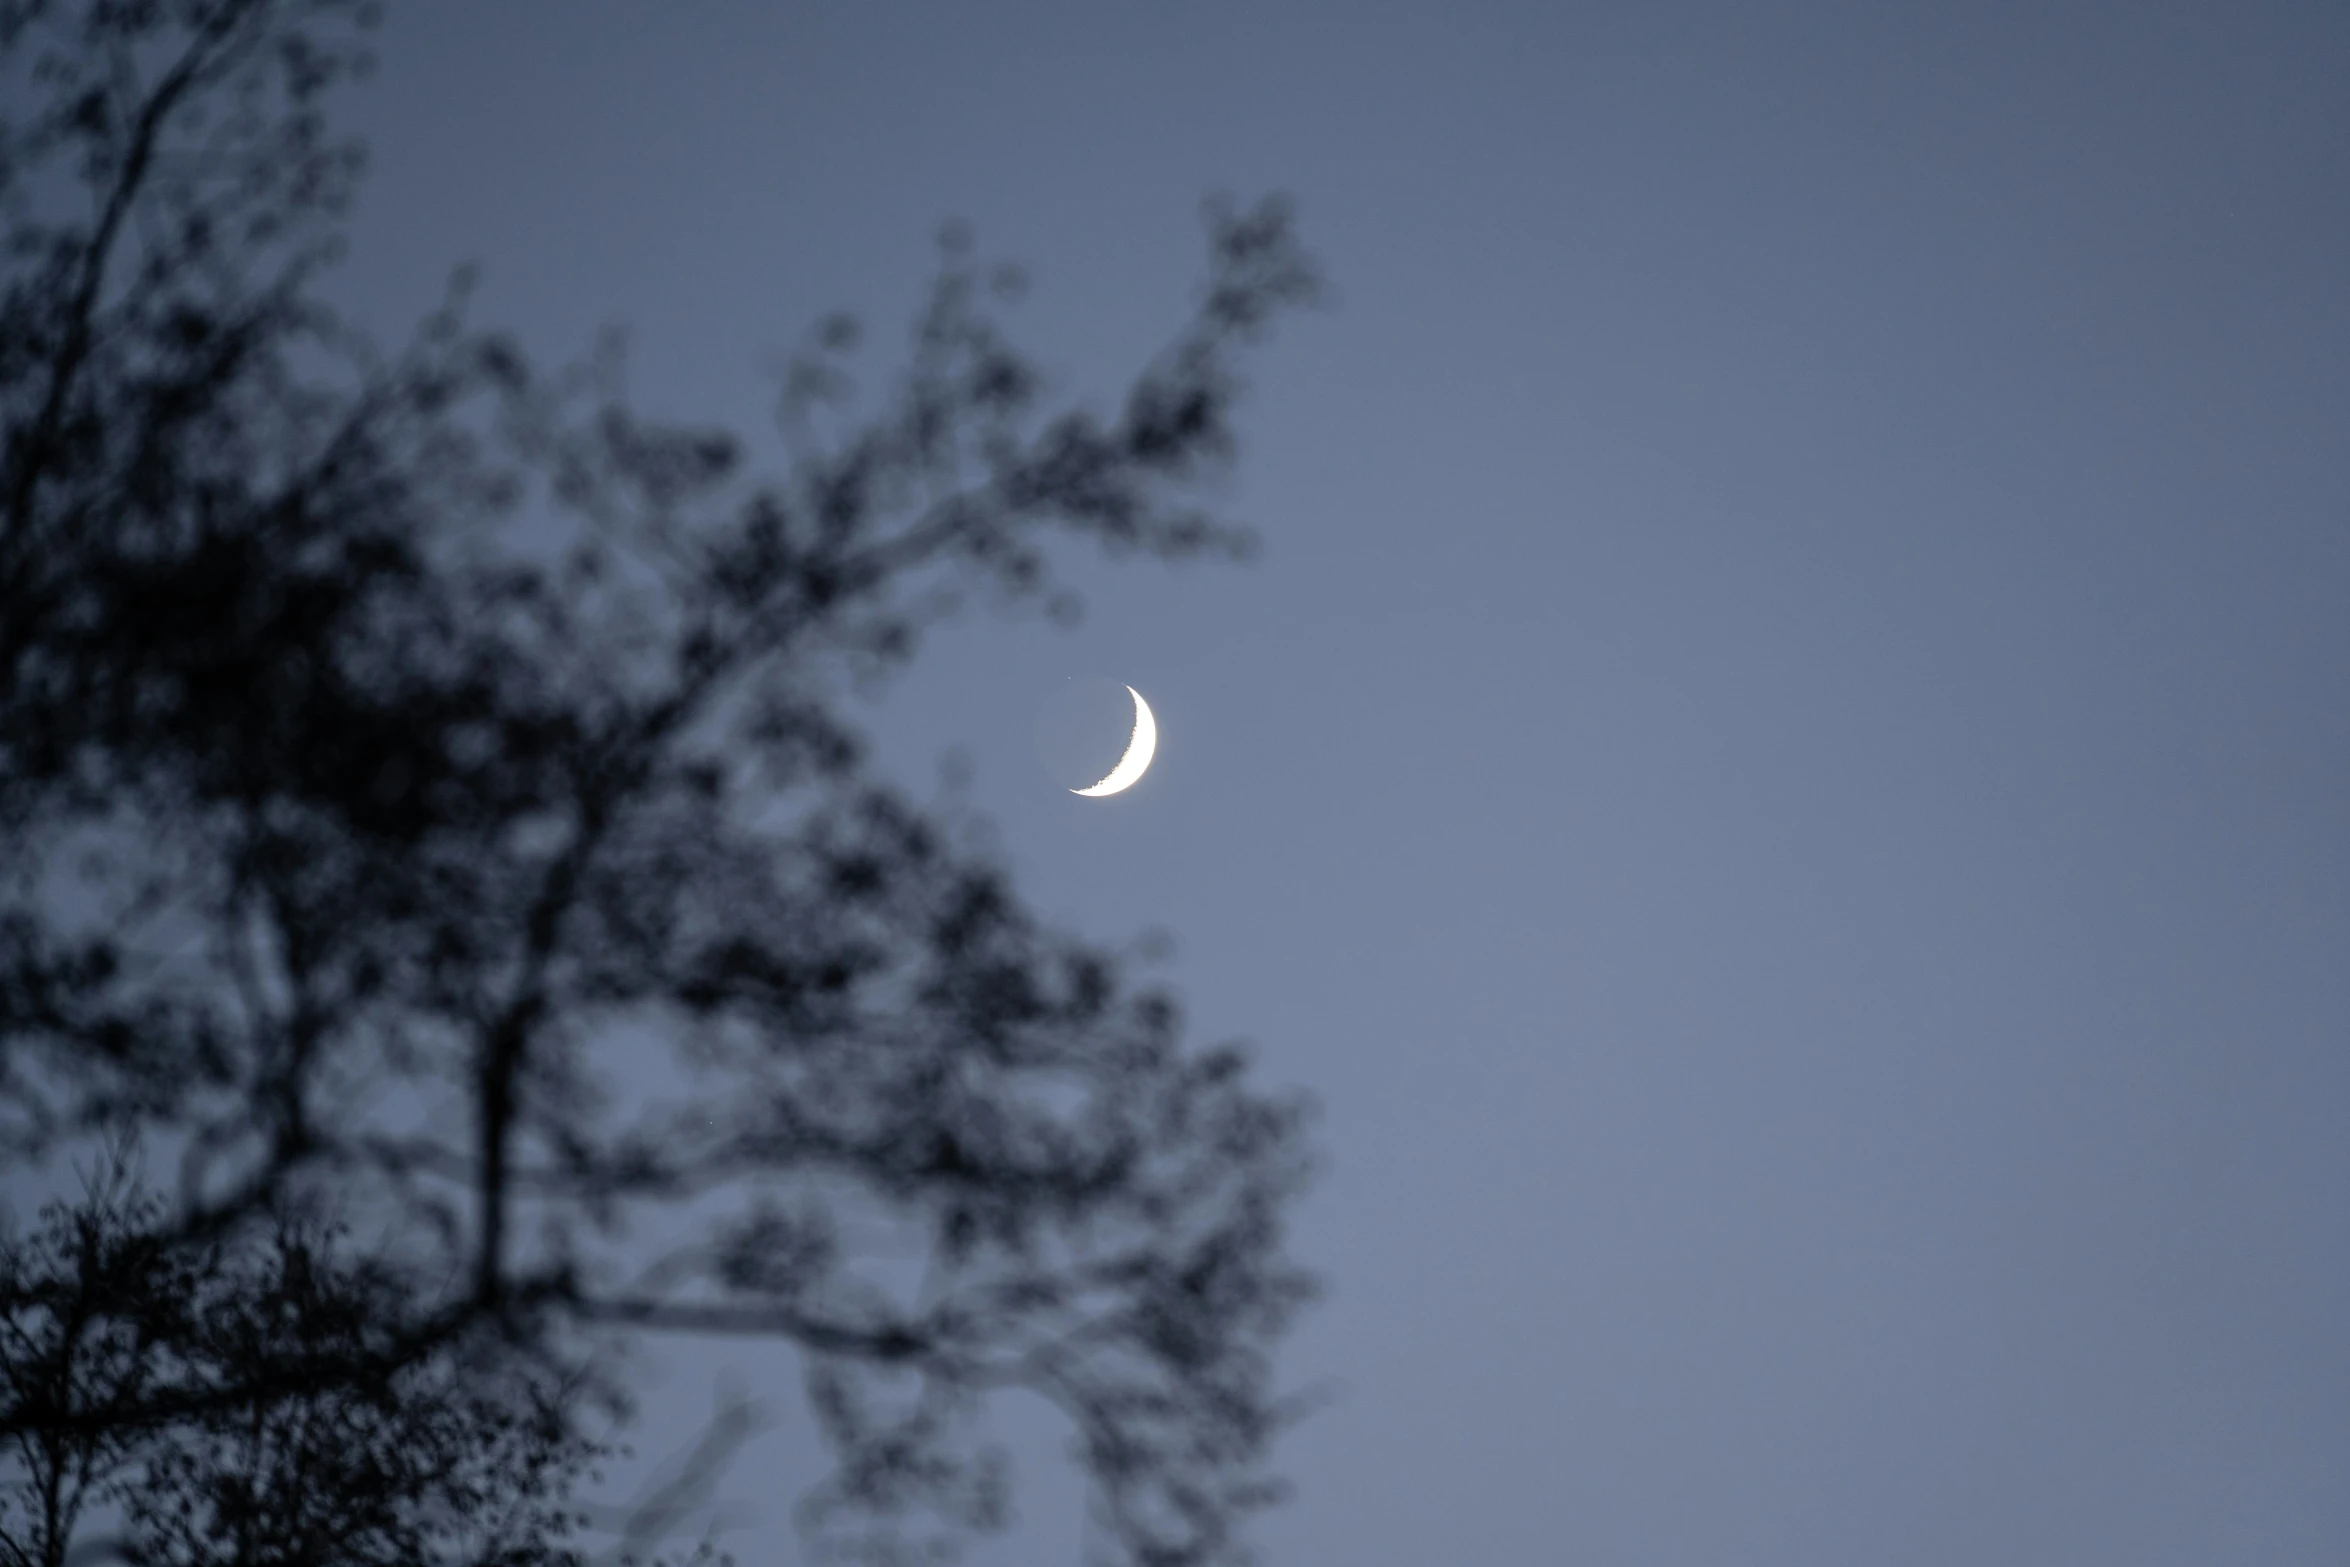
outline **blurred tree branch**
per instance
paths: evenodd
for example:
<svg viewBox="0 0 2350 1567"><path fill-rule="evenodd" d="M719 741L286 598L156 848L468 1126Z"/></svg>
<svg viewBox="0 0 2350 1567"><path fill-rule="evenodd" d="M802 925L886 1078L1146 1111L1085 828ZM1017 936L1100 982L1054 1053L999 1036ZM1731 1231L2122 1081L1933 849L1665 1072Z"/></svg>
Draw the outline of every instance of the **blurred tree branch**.
<svg viewBox="0 0 2350 1567"><path fill-rule="evenodd" d="M1193 500L1233 456L1239 355L1316 285L1281 204L1209 207L1209 275L1195 312L1110 416L1053 407L993 312L1010 281L952 231L903 376L883 404L822 441L812 411L841 394L855 333L828 322L793 365L781 414L797 457L782 478L755 479L729 433L654 423L627 406L609 358L551 377L467 317L464 282L399 354L380 356L310 297L359 163L324 120L323 94L363 66L367 7L340 0L47 4L0 5L0 46L42 107L0 131L0 197L9 218L0 343L0 1148L23 1167L128 1131L181 1170L168 1221L140 1210L141 1276L244 1255L324 1201L353 1225L328 1247L375 1281L353 1328L199 1376L140 1369L65 1399L28 1373L0 1387L0 1434L18 1446L23 1493L63 1500L128 1464L153 1487L196 1433L299 1388L350 1397L484 1353L555 1376L599 1332L752 1333L797 1345L839 1467L806 1516L839 1549L881 1555L924 1510L944 1535L1001 1521L1001 1473L972 1419L991 1389L1033 1387L1066 1409L1128 1560L1171 1565L1231 1555L1286 1408L1272 1392L1271 1346L1311 1287L1282 1249L1282 1215L1307 1174L1303 1102L1251 1089L1238 1051L1186 1049L1171 1000L1126 982L1110 952L1041 928L955 826L873 775L842 702L844 683L886 676L969 591L1063 609L1052 552L1066 538L1165 560L1248 551L1252 536ZM856 1235L877 1227L921 1252L922 1286L893 1292L861 1268ZM40 1304L41 1331L72 1338L70 1300Z"/></svg>

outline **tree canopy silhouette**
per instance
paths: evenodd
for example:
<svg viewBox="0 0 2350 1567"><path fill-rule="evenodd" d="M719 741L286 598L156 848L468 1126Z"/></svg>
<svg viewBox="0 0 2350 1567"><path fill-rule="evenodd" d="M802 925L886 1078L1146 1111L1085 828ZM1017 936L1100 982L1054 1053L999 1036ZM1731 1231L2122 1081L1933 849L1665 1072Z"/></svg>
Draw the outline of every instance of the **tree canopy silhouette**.
<svg viewBox="0 0 2350 1567"><path fill-rule="evenodd" d="M1207 280L1195 311L1109 415L1053 405L998 310L1016 280L951 231L900 377L870 410L842 401L854 327L827 321L796 358L779 409L791 459L762 478L727 431L654 422L626 404L608 358L553 375L468 317L463 286L395 353L378 351L318 301L359 160L324 117L324 96L361 65L370 7L347 0L6 0L0 42L17 117L0 129L0 426L0 1151L21 1174L125 1136L173 1172L160 1201L111 1181L7 1255L0 1417L17 1502L86 1458L145 1520L141 1560L375 1560L461 1549L427 1532L219 1552L219 1510L241 1495L223 1423L329 1419L363 1435L305 1475L313 1497L399 1490L362 1461L378 1449L448 1453L437 1486L528 1449L516 1495L570 1474L572 1394L600 1336L652 1329L763 1335L796 1346L836 1467L805 1508L819 1541L868 1556L1002 1520L1001 1465L975 1416L994 1389L1033 1388L1067 1412L1114 1552L1157 1567L1236 1556L1239 1519L1272 1497L1267 1445L1284 1417L1269 1352L1311 1285L1283 1251L1283 1216L1307 1172L1302 1101L1251 1087L1238 1049L1187 1047L1171 1000L1126 978L1114 951L1043 928L955 819L878 777L859 742L850 697L917 654L924 630L974 592L1062 610L1051 554L1069 541L1162 559L1245 552L1251 538L1197 498L1232 455L1239 354L1315 285L1282 205L1210 206ZM401 1436L387 1389L449 1384L463 1367L466 1398L426 1399L438 1436ZM885 1231L920 1265L876 1274L859 1239ZM305 1447L259 1434L239 1450L261 1471ZM236 1337L265 1308L307 1327Z"/></svg>
<svg viewBox="0 0 2350 1567"><path fill-rule="evenodd" d="M566 1503L573 1482L605 1449L577 1429L588 1383L554 1374L542 1358L510 1354L487 1325L432 1355L389 1360L374 1341L406 1316L405 1281L377 1260L352 1253L331 1225L283 1207L237 1234L191 1244L118 1147L105 1149L80 1202L50 1204L33 1235L0 1242L0 1376L11 1393L13 1484L0 1491L0 1561L14 1567L64 1563L84 1525L111 1509L113 1529L81 1541L81 1557L112 1555L164 1567L250 1567L266 1563L396 1567L439 1561L546 1567L576 1559L580 1518ZM148 1419L157 1391L221 1393L199 1413ZM344 1369L322 1378L302 1374L318 1364Z"/></svg>

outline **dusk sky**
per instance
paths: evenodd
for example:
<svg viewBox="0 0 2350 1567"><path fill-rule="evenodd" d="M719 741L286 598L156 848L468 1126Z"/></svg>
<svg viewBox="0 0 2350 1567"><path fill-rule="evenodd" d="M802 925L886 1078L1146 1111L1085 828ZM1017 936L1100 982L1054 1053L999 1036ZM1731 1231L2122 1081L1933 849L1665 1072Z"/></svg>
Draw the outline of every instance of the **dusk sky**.
<svg viewBox="0 0 2350 1567"><path fill-rule="evenodd" d="M922 795L955 750L1026 894L1055 921L1117 943L1160 929L1196 1038L1249 1037L1266 1078L1318 1096L1326 1167L1295 1238L1330 1290L1288 1345L1286 1380L1336 1393L1281 1449L1297 1497L1255 1529L1268 1564L1578 1563L1604 1567L2338 1567L2350 1558L2350 7L2333 0L1302 4L1286 0L547 0L393 5L376 76L343 104L374 158L335 295L388 338L416 320L459 261L484 265L479 313L558 360L623 322L648 411L763 429L775 360L824 312L852 309L872 328L860 364L885 385L950 216L1034 280L1010 320L1073 397L1107 400L1180 321L1202 269L1201 198L1287 191L1334 288L1259 356L1229 508L1266 538L1252 566L1067 563L1088 604L1076 631L977 610L868 711L880 753ZM743 1567L799 1560L789 1503L817 1475L784 1355L738 1344L664 1348L640 1447L687 1443L726 1369L785 1419L743 1452L724 1486ZM1133 684L1158 714L1158 762L1124 795L1077 800L1037 765L1036 714L1070 678ZM1083 1510L1050 1412L1012 1404L1021 1526L976 1562L1075 1563Z"/></svg>

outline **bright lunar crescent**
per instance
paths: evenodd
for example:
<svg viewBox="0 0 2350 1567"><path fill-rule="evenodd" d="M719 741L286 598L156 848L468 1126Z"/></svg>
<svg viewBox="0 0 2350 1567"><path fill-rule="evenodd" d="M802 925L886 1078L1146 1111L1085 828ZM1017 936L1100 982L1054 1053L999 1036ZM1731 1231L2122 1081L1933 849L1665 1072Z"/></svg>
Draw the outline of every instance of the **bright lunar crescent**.
<svg viewBox="0 0 2350 1567"><path fill-rule="evenodd" d="M1110 795L1123 791L1141 778L1154 759L1157 737L1155 719L1145 700L1129 686L1128 691L1134 703L1134 725L1125 753L1109 774L1090 787L1069 791L1080 796L1097 797Z"/></svg>

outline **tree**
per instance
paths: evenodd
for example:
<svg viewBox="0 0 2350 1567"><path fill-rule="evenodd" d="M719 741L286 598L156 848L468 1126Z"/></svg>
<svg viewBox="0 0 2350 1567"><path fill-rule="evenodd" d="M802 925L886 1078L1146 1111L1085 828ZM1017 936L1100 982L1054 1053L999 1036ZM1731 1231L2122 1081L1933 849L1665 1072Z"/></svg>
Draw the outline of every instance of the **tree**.
<svg viewBox="0 0 2350 1567"><path fill-rule="evenodd" d="M627 406L608 358L553 376L468 318L462 285L400 352L378 353L316 300L358 157L328 129L323 95L365 61L355 0L16 0L0 6L0 48L35 109L0 140L8 232L0 357L0 1149L23 1171L102 1136L133 1135L179 1170L166 1221L131 1226L159 1271L285 1247L284 1217L332 1209L349 1229L300 1244L365 1280L363 1327L231 1375L134 1377L96 1402L0 1388L0 1436L111 1456L152 1489L184 1436L301 1384L349 1397L486 1354L534 1386L568 1385L605 1335L653 1330L757 1334L794 1344L838 1465L807 1509L819 1540L870 1557L1001 1520L1002 1467L975 1418L992 1390L1031 1387L1067 1411L1114 1550L1137 1564L1203 1563L1239 1553L1238 1520L1271 1498L1272 1345L1311 1286L1283 1251L1283 1218L1307 1171L1303 1101L1251 1088L1240 1050L1187 1048L1170 998L1129 981L1113 951L1042 928L949 812L917 805L876 775L859 745L848 695L914 657L926 629L973 592L1065 612L1050 563L1061 539L1162 559L1245 552L1251 537L1195 500L1231 456L1239 354L1315 284L1279 203L1209 208L1209 274L1196 311L1108 417L1046 406L1040 372L1004 334L997 304L1017 283L951 231L903 373L880 407L843 414L851 325L826 322L795 362L781 408L792 460L762 479L727 432L655 423ZM919 1273L887 1286L859 1267L857 1237L878 1226L919 1249Z"/></svg>
<svg viewBox="0 0 2350 1567"><path fill-rule="evenodd" d="M80 1202L49 1204L34 1235L0 1241L0 1371L20 1420L12 1435L21 1484L0 1494L0 1561L11 1567L62 1567L82 1523L110 1508L117 1528L99 1549L155 1567L255 1567L325 1563L394 1567L439 1561L542 1567L573 1560L574 1517L562 1504L570 1483L599 1450L573 1428L582 1388L551 1382L545 1367L506 1353L487 1334L365 1377L312 1380L308 1367L368 1360L371 1338L405 1316L398 1277L337 1245L337 1230L317 1216L279 1210L232 1239L193 1245L173 1233L166 1207L137 1183L119 1149L110 1149ZM235 1390L194 1419L141 1420L158 1394Z"/></svg>

